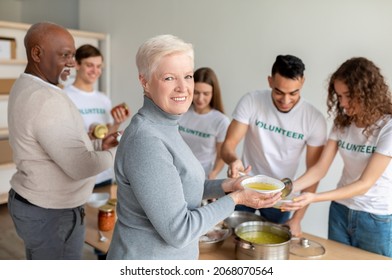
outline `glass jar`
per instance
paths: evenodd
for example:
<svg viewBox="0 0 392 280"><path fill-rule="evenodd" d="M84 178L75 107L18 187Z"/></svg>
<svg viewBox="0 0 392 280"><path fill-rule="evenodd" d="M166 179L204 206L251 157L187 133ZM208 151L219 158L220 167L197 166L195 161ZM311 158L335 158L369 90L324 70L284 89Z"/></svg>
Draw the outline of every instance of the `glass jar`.
<svg viewBox="0 0 392 280"><path fill-rule="evenodd" d="M109 231L113 229L114 227L116 218L115 217L115 210L113 206L107 204L100 207L99 206L98 219L98 229L102 231Z"/></svg>

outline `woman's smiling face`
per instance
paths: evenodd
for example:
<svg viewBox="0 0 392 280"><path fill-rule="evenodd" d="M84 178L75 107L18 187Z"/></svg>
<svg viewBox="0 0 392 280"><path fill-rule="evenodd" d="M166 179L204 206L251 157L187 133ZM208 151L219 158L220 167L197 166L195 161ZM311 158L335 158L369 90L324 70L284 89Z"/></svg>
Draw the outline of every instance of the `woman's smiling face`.
<svg viewBox="0 0 392 280"><path fill-rule="evenodd" d="M152 75L150 81L145 81L142 77L141 81L144 87L145 95L154 101L153 102L165 112L174 115L184 114L189 108L193 100L194 84L193 75L194 71L192 58L188 55L183 53L174 54L165 56L161 59L158 66Z"/></svg>
<svg viewBox="0 0 392 280"><path fill-rule="evenodd" d="M340 80L335 80L334 83L334 88L341 108L344 109L345 113L349 116L354 116L360 113L361 112L359 103L354 101L356 100L355 99L353 100L347 85L342 81Z"/></svg>

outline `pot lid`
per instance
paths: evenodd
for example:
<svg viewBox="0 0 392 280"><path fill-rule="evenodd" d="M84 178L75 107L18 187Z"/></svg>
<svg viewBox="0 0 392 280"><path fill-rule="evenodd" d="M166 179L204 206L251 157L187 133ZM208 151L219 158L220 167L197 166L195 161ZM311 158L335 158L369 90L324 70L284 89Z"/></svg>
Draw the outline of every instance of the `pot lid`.
<svg viewBox="0 0 392 280"><path fill-rule="evenodd" d="M325 254L325 248L319 243L315 241L309 240L305 238L296 238L291 240L290 245L290 253L301 257L306 257L308 258L321 256Z"/></svg>

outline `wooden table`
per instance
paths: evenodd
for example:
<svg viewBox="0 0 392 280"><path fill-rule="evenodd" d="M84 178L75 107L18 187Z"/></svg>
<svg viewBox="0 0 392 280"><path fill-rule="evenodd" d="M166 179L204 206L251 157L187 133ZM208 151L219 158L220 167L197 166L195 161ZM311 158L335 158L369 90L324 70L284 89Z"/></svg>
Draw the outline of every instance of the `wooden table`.
<svg viewBox="0 0 392 280"><path fill-rule="evenodd" d="M372 253L353 247L349 246L330 240L312 235L310 234L304 233L302 237L304 237L311 241L315 241L321 244L325 249L325 254L321 256L308 258L304 257L300 257L292 254L289 255L289 260L361 260L385 260L390 259L384 256ZM214 252L206 253L200 255L199 259L206 260L235 260L235 243L234 236L227 238L220 249Z"/></svg>
<svg viewBox="0 0 392 280"><path fill-rule="evenodd" d="M311 241L317 242L324 246L326 251L324 255L317 257L309 258L305 258L290 254L289 259L292 260L307 260L311 259L320 260L354 260L358 259L365 260L391 260L391 259L381 255L376 254L330 240L312 235L304 232L303 236ZM100 242L99 238L97 222L98 216L98 209L86 206L86 237L85 242L91 246L105 253L108 251L113 232L113 231L104 232L104 234L109 240L105 242ZM208 253L200 254L199 260L235 260L235 249L234 236L230 236L217 251ZM116 198L117 185L113 185L111 186L95 189L94 192L106 192L110 193L111 198Z"/></svg>

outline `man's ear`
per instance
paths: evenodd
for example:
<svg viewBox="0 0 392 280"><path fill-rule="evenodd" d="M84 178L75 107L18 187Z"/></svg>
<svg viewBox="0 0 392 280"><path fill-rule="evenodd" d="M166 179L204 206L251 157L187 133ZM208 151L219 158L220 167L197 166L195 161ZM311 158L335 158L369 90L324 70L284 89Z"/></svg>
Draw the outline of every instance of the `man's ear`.
<svg viewBox="0 0 392 280"><path fill-rule="evenodd" d="M38 62L39 62L41 61L41 57L43 53L43 52L42 48L38 45L35 45L35 46L31 48L31 50L30 54L33 60L33 61Z"/></svg>
<svg viewBox="0 0 392 280"><path fill-rule="evenodd" d="M305 81L305 77L304 75L301 79L302 85L303 85Z"/></svg>
<svg viewBox="0 0 392 280"><path fill-rule="evenodd" d="M268 83L270 88L272 89L273 87L273 77L272 76L268 76Z"/></svg>

